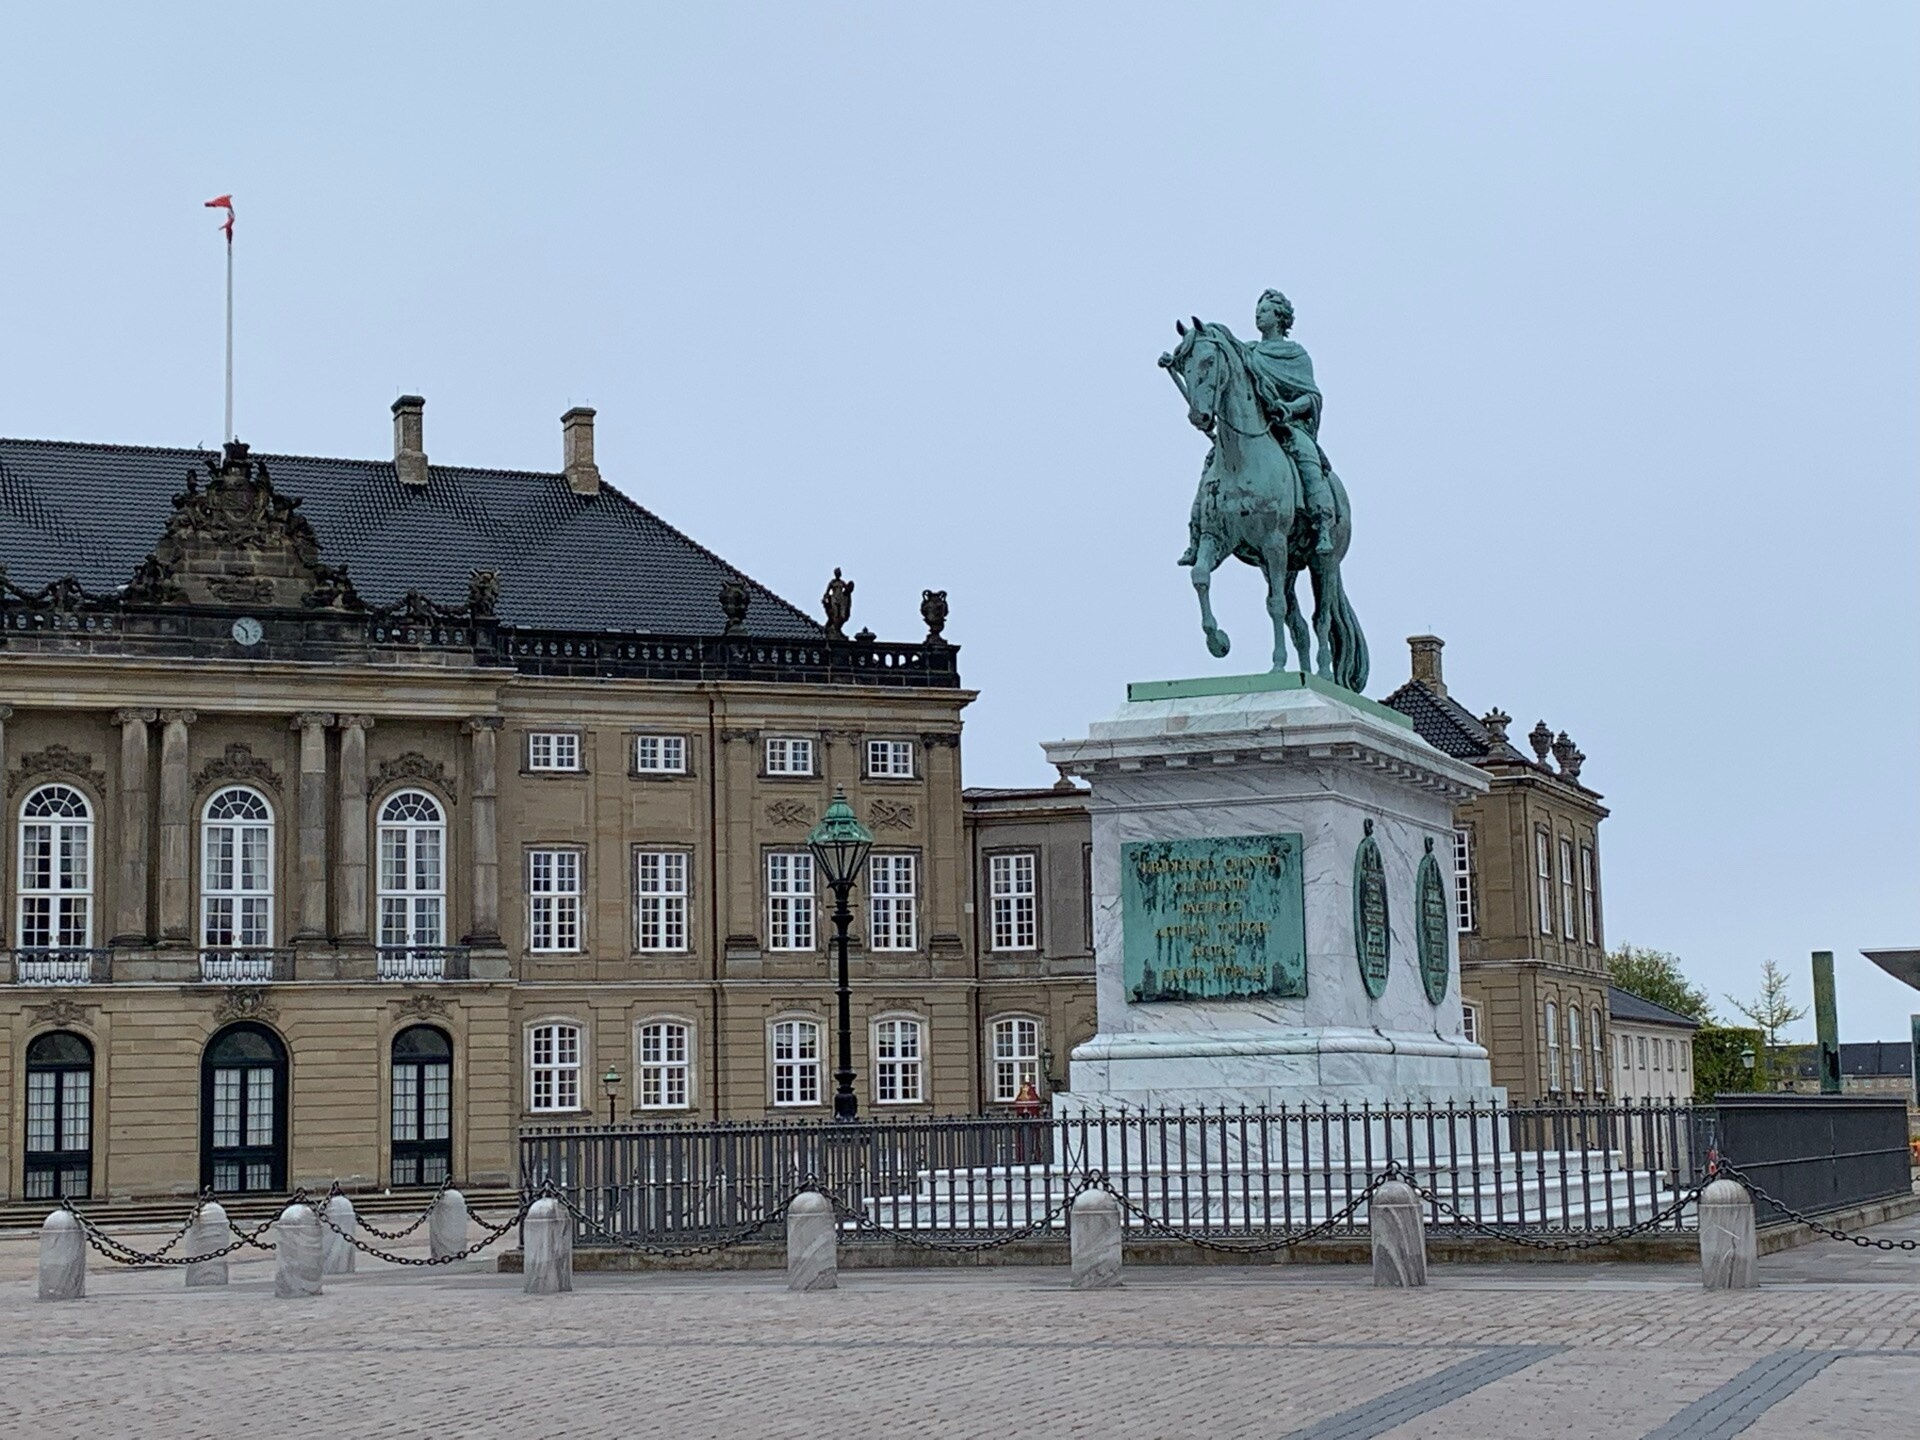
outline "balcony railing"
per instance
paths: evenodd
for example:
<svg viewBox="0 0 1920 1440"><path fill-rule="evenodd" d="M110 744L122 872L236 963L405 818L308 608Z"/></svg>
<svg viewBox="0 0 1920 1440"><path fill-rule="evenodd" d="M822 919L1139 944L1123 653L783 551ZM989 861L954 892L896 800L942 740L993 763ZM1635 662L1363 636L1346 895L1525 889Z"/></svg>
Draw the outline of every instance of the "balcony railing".
<svg viewBox="0 0 1920 1440"><path fill-rule="evenodd" d="M261 984L292 979L293 952L288 949L221 947L201 949L200 954L200 977L203 982L229 984Z"/></svg>
<svg viewBox="0 0 1920 1440"><path fill-rule="evenodd" d="M377 948L377 978L382 981L409 982L460 979L467 979L469 946L382 946Z"/></svg>
<svg viewBox="0 0 1920 1440"><path fill-rule="evenodd" d="M59 986L106 983L110 980L112 951L105 948L57 947L25 947L11 950L14 984Z"/></svg>

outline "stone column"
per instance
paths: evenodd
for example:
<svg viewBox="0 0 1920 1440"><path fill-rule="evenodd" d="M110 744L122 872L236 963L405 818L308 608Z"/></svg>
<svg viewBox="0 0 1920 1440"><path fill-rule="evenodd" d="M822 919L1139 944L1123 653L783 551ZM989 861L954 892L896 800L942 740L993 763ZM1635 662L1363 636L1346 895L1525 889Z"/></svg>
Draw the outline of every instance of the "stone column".
<svg viewBox="0 0 1920 1440"><path fill-rule="evenodd" d="M796 1197L787 1209L787 1262L789 1290L806 1292L837 1288L837 1221L830 1201L819 1192L809 1192Z"/></svg>
<svg viewBox="0 0 1920 1440"><path fill-rule="evenodd" d="M522 1225L523 1247L523 1293L541 1295L572 1292L571 1241L570 1229L572 1220L553 1198L541 1198L529 1207Z"/></svg>
<svg viewBox="0 0 1920 1440"><path fill-rule="evenodd" d="M1121 1285L1124 1226L1121 1209L1114 1195L1101 1190L1086 1189L1076 1197L1071 1207L1070 1232L1071 1289L1078 1290L1112 1288Z"/></svg>
<svg viewBox="0 0 1920 1440"><path fill-rule="evenodd" d="M449 1188L442 1191L433 1203L428 1224L430 1256L437 1259L456 1254L468 1245L469 1213L463 1194L458 1189Z"/></svg>
<svg viewBox="0 0 1920 1440"><path fill-rule="evenodd" d="M121 727L121 739L118 852L119 866L115 932L109 943L116 946L145 944L149 938L149 856L151 822L149 786L150 754L149 726L157 717L157 710L149 708L124 708L113 712L112 721Z"/></svg>
<svg viewBox="0 0 1920 1440"><path fill-rule="evenodd" d="M351 1200L345 1194L334 1194L327 1199L322 1208L321 1267L323 1275L354 1273L357 1251L350 1239L359 1225Z"/></svg>
<svg viewBox="0 0 1920 1440"><path fill-rule="evenodd" d="M162 943L190 944L194 935L191 921L192 791L188 765L188 728L199 718L193 710L161 709L157 717L164 726L161 751L159 834L159 937Z"/></svg>
<svg viewBox="0 0 1920 1440"><path fill-rule="evenodd" d="M326 772L326 728L334 724L335 716L322 712L303 712L294 716L290 726L300 734L300 760L298 794L298 848L299 904L295 941L323 940L328 932L327 895L327 815L329 803Z"/></svg>
<svg viewBox="0 0 1920 1440"><path fill-rule="evenodd" d="M273 1240L276 1255L275 1294L276 1298L305 1298L322 1294L322 1228L316 1212L307 1205L297 1202L286 1206L273 1226Z"/></svg>
<svg viewBox="0 0 1920 1440"><path fill-rule="evenodd" d="M1404 1288L1425 1286L1427 1279L1423 1210L1420 1195L1403 1181L1387 1181L1374 1193L1367 1210L1371 1248L1372 1280L1375 1288Z"/></svg>
<svg viewBox="0 0 1920 1440"><path fill-rule="evenodd" d="M48 1214L41 1230L38 1272L38 1297L41 1301L80 1299L85 1297L87 1246L85 1238L75 1217L63 1209Z"/></svg>
<svg viewBox="0 0 1920 1440"><path fill-rule="evenodd" d="M505 722L501 716L478 716L466 721L471 737L471 924L465 943L483 946L500 945L497 789L497 737Z"/></svg>
<svg viewBox="0 0 1920 1440"><path fill-rule="evenodd" d="M1698 1226L1703 1288L1710 1290L1758 1288L1756 1223L1752 1198L1744 1186L1730 1179L1716 1179L1703 1190L1698 1208Z"/></svg>
<svg viewBox="0 0 1920 1440"><path fill-rule="evenodd" d="M226 1248L233 1239L227 1214L220 1204L210 1201L200 1208L181 1252L188 1257L208 1257ZM186 1288L226 1286L229 1282L229 1261L224 1255L217 1258L196 1258L194 1262L184 1267Z"/></svg>
<svg viewBox="0 0 1920 1440"><path fill-rule="evenodd" d="M365 941L369 934L368 891L368 803L366 733L375 724L372 716L344 715L337 720L342 732L338 785L340 835L335 886L335 932L339 939Z"/></svg>

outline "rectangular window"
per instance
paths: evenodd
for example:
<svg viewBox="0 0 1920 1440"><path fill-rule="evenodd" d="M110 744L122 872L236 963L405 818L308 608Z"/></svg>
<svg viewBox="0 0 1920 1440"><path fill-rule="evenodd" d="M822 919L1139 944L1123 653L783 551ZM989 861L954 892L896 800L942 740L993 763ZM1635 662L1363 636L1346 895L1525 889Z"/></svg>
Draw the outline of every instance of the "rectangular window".
<svg viewBox="0 0 1920 1440"><path fill-rule="evenodd" d="M534 850L529 853L530 950L543 953L578 952L580 946L581 852L574 850Z"/></svg>
<svg viewBox="0 0 1920 1440"><path fill-rule="evenodd" d="M690 1103L690 1030L686 1024L662 1021L643 1024L640 1029L640 1108L644 1110L687 1109Z"/></svg>
<svg viewBox="0 0 1920 1440"><path fill-rule="evenodd" d="M1569 1007L1567 1013L1567 1026L1571 1089L1576 1092L1584 1092L1584 1050L1581 1021L1581 1012L1577 1004Z"/></svg>
<svg viewBox="0 0 1920 1440"><path fill-rule="evenodd" d="M1536 883L1539 931L1547 936L1553 934L1552 899L1552 882L1550 866L1550 840L1546 829L1536 829Z"/></svg>
<svg viewBox="0 0 1920 1440"><path fill-rule="evenodd" d="M642 735L635 738L635 770L641 773L664 774L686 774L686 742L684 737L676 735Z"/></svg>
<svg viewBox="0 0 1920 1440"><path fill-rule="evenodd" d="M990 856L991 949L995 951L1034 951L1037 945L1037 905L1036 856L1030 852Z"/></svg>
<svg viewBox="0 0 1920 1440"><path fill-rule="evenodd" d="M871 949L877 951L909 951L917 949L916 856L909 854L872 855L869 861L868 890Z"/></svg>
<svg viewBox="0 0 1920 1440"><path fill-rule="evenodd" d="M579 771L580 767L580 736L570 732L532 732L528 738L528 766L531 771L558 772Z"/></svg>
<svg viewBox="0 0 1920 1440"><path fill-rule="evenodd" d="M870 778L914 778L914 747L912 741L898 740L868 740L867 745L867 773Z"/></svg>
<svg viewBox="0 0 1920 1440"><path fill-rule="evenodd" d="M765 741L765 773L769 775L789 775L810 776L815 773L814 763L815 757L814 742L811 738L773 737Z"/></svg>
<svg viewBox="0 0 1920 1440"><path fill-rule="evenodd" d="M1583 936L1586 943L1596 946L1599 942L1595 855L1592 846L1582 846L1580 851Z"/></svg>
<svg viewBox="0 0 1920 1440"><path fill-rule="evenodd" d="M768 924L767 945L770 950L803 951L815 949L815 889L813 856L806 852L772 852L767 855L767 888Z"/></svg>
<svg viewBox="0 0 1920 1440"><path fill-rule="evenodd" d="M1453 870L1455 921L1457 932L1469 932L1475 929L1474 899L1471 880L1471 847L1472 831L1461 826L1453 831Z"/></svg>
<svg viewBox="0 0 1920 1440"><path fill-rule="evenodd" d="M1562 837L1558 844L1560 903L1564 938L1571 940L1577 938L1577 914L1575 900L1574 849L1572 840Z"/></svg>
<svg viewBox="0 0 1920 1440"><path fill-rule="evenodd" d="M1589 1043L1592 1057L1593 1083L1596 1091L1605 1090L1605 1056L1601 1012L1597 1005L1589 1011L1590 1027Z"/></svg>
<svg viewBox="0 0 1920 1440"><path fill-rule="evenodd" d="M1620 1088L1624 1083L1619 1076L1632 1069L1632 1051L1630 1037L1623 1035L1618 1038L1618 1054L1616 1084L1616 1088Z"/></svg>
<svg viewBox="0 0 1920 1440"><path fill-rule="evenodd" d="M1636 1044L1638 1063L1638 1068L1643 1071L1648 1069L1648 1044L1646 1036L1636 1037Z"/></svg>
<svg viewBox="0 0 1920 1440"><path fill-rule="evenodd" d="M778 1106L807 1106L820 1104L821 1094L820 1026L812 1020L777 1021L772 1027L773 1073L773 1105Z"/></svg>
<svg viewBox="0 0 1920 1440"><path fill-rule="evenodd" d="M562 1022L534 1026L529 1032L529 1109L544 1112L573 1111L580 1109L581 1033L579 1027Z"/></svg>
<svg viewBox="0 0 1920 1440"><path fill-rule="evenodd" d="M1547 1076L1549 1092L1556 1093L1561 1090L1562 1064L1562 1054L1559 1027L1558 1006L1553 1002L1547 1002L1544 1009L1547 1056Z"/></svg>
<svg viewBox="0 0 1920 1440"><path fill-rule="evenodd" d="M688 855L681 851L641 851L636 854L636 949L643 952L685 952L688 948Z"/></svg>
<svg viewBox="0 0 1920 1440"><path fill-rule="evenodd" d="M874 1055L875 1099L878 1104L919 1104L923 1098L922 1038L923 1027L920 1021L913 1019L883 1019L874 1024Z"/></svg>
<svg viewBox="0 0 1920 1440"><path fill-rule="evenodd" d="M1024 1089L1031 1085L1037 1096L1039 1067L1039 1028L1037 1020L1025 1017L1011 1017L994 1021L990 1033L990 1054L993 1082L993 1100L997 1103L1012 1103L1019 1099Z"/></svg>
<svg viewBox="0 0 1920 1440"><path fill-rule="evenodd" d="M1462 1004L1463 1037L1469 1043L1478 1044L1478 1007L1471 1004Z"/></svg>
<svg viewBox="0 0 1920 1440"><path fill-rule="evenodd" d="M1684 1074L1690 1070L1691 1041L1684 1041L1679 1044L1680 1071Z"/></svg>

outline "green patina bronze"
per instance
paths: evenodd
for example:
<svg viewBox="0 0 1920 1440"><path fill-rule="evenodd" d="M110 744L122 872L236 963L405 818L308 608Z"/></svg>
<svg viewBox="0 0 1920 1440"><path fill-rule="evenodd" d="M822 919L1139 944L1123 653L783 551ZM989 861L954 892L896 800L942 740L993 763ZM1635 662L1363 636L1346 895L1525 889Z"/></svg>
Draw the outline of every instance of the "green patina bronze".
<svg viewBox="0 0 1920 1440"><path fill-rule="evenodd" d="M1301 835L1279 834L1127 843L1122 847L1123 983L1127 999L1133 1003L1305 996L1307 989Z"/></svg>
<svg viewBox="0 0 1920 1440"><path fill-rule="evenodd" d="M1355 856L1353 877L1355 946L1362 981L1370 997L1380 999L1386 987L1390 965L1390 921L1387 888L1379 845L1372 837L1373 821L1369 819L1364 822L1364 834Z"/></svg>
<svg viewBox="0 0 1920 1440"><path fill-rule="evenodd" d="M1302 667L1357 693L1367 684L1368 660L1364 636L1345 591L1340 568L1351 539L1351 511L1346 493L1318 441L1322 401L1307 351L1289 336L1295 313L1283 294L1271 289L1261 296L1254 317L1262 339L1250 346L1218 323L1176 323L1180 344L1160 358L1188 403L1188 420L1211 439L1190 519L1190 544L1178 563L1191 566L1208 648L1216 658L1228 654L1231 641L1210 610L1210 577L1229 557L1259 567L1268 584L1267 604L1274 631L1272 669L1285 669L1289 633ZM1309 573L1315 599L1311 638L1293 589L1302 569Z"/></svg>
<svg viewBox="0 0 1920 1440"><path fill-rule="evenodd" d="M1821 1091L1827 1094L1839 1094L1843 1090L1839 1048L1833 952L1812 952L1814 1002Z"/></svg>
<svg viewBox="0 0 1920 1440"><path fill-rule="evenodd" d="M1430 1003L1439 1006L1446 996L1449 980L1448 928L1450 920L1448 898L1439 865L1434 855L1434 839L1427 836L1423 856L1417 872L1417 946L1421 978Z"/></svg>

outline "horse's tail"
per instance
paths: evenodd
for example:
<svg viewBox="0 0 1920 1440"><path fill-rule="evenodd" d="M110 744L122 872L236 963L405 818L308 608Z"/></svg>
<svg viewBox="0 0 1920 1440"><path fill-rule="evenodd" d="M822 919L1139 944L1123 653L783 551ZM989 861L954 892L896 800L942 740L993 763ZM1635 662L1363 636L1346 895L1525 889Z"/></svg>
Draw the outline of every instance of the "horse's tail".
<svg viewBox="0 0 1920 1440"><path fill-rule="evenodd" d="M1331 620L1331 633L1336 683L1356 693L1363 693L1369 674L1369 657L1365 638L1356 615L1349 601L1345 586L1343 582L1337 588Z"/></svg>

